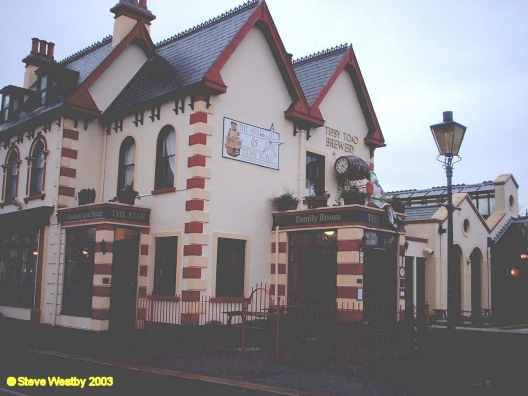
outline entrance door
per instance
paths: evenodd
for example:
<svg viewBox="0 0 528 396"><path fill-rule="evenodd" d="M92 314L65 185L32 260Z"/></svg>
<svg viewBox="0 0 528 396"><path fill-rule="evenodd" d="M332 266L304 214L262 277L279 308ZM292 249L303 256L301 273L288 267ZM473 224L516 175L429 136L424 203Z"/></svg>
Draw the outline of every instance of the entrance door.
<svg viewBox="0 0 528 396"><path fill-rule="evenodd" d="M482 282L481 267L482 255L480 249L475 249L470 256L471 266L471 309L473 318L480 318L481 315L482 305L481 301L482 297Z"/></svg>
<svg viewBox="0 0 528 396"><path fill-rule="evenodd" d="M299 299L303 301L312 301L324 304L334 304L336 301L336 255L327 255L325 250L314 249L300 250L300 264Z"/></svg>
<svg viewBox="0 0 528 396"><path fill-rule="evenodd" d="M120 332L130 331L134 329L135 325L136 301L137 275L138 261L139 239L122 240L114 241L113 248L112 278L111 291L110 314L110 330Z"/></svg>

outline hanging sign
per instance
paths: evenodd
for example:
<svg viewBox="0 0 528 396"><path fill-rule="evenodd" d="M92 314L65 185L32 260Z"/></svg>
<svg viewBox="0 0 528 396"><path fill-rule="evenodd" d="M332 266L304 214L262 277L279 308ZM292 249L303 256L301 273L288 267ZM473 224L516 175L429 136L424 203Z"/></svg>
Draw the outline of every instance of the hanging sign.
<svg viewBox="0 0 528 396"><path fill-rule="evenodd" d="M257 165L273 169L279 169L279 146L283 143L280 139L280 135L274 131L273 123L269 129L262 128L224 117L222 157Z"/></svg>

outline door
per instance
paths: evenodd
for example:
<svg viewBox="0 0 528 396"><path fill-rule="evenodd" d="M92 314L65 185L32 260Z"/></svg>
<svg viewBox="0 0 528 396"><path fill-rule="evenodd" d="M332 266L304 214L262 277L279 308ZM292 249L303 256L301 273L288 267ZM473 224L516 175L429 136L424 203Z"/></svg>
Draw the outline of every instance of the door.
<svg viewBox="0 0 528 396"><path fill-rule="evenodd" d="M110 330L118 332L125 332L133 330L135 326L136 302L137 277L138 261L139 239L122 240L114 241L113 248L112 278L111 289L110 316Z"/></svg>

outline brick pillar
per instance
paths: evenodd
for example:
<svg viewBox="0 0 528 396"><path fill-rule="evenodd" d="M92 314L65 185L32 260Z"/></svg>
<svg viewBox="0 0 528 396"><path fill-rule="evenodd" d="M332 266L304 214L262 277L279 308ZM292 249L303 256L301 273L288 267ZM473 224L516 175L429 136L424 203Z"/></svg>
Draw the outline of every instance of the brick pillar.
<svg viewBox="0 0 528 396"><path fill-rule="evenodd" d="M112 276L113 247L114 235L114 228L112 225L102 224L96 226L96 240L94 266L93 287L92 310L91 319L92 317L92 330L109 330L110 307L111 280ZM109 279L110 282L105 282L105 279ZM103 251L103 239L104 241L104 254Z"/></svg>
<svg viewBox="0 0 528 396"><path fill-rule="evenodd" d="M358 299L358 295L359 289L362 289L363 275L363 263L360 259L360 250L364 230L360 228L344 228L338 230L337 275L337 300L338 308L343 308L344 311L339 312L339 320L346 322L353 322L361 319L363 306L362 301Z"/></svg>
<svg viewBox="0 0 528 396"><path fill-rule="evenodd" d="M276 275L277 273L276 264L277 260L276 231L271 232L271 253L270 257L271 265L269 288L270 295L275 299L275 285L278 284L277 290L277 294L281 303L285 302L287 297L286 292L287 279L288 245L288 236L287 232L279 232L278 261L278 283Z"/></svg>
<svg viewBox="0 0 528 396"><path fill-rule="evenodd" d="M138 268L137 297L142 298L146 298L147 292L148 261L149 254L150 238L150 229L146 228L142 228L140 235L140 250L138 264ZM146 308L142 306L141 307L137 306L136 319L139 320L146 320Z"/></svg>
<svg viewBox="0 0 528 396"><path fill-rule="evenodd" d="M62 148L60 164L59 190L58 195L58 207L61 208L75 206L75 190L74 183L76 176L78 151L76 147L79 140L79 132L76 130L64 127L63 131Z"/></svg>
<svg viewBox="0 0 528 396"><path fill-rule="evenodd" d="M192 127L193 131L188 140L191 153L187 161L191 176L187 179L187 187L190 191L190 199L186 202L185 207L187 214L187 221L185 225L183 240L183 260L181 296L183 301L192 302L200 301L202 292L207 290L207 277L204 273L209 263L210 258L206 256L204 247L210 244L211 235L207 232L205 227L210 220L210 214L207 207L211 194L207 184L211 178L211 169L207 165L208 159L212 157L212 148L209 141L213 133L213 128L208 122L208 118L213 112L212 105L207 108L206 99L198 95L195 99L193 112L190 116L189 122ZM201 312L200 303L188 303L181 317L181 324L198 324Z"/></svg>

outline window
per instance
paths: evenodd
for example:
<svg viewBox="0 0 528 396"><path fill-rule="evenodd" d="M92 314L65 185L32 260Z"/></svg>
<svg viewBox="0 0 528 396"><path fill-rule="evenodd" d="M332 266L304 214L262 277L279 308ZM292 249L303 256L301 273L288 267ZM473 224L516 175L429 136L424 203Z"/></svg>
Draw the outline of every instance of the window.
<svg viewBox="0 0 528 396"><path fill-rule="evenodd" d="M167 126L163 128L158 137L156 159L155 189L160 189L172 187L174 186L175 158L176 135L174 128Z"/></svg>
<svg viewBox="0 0 528 396"><path fill-rule="evenodd" d="M83 317L91 317L93 285L93 279L96 227L77 227L66 230L66 244L63 295L62 310L62 314Z"/></svg>
<svg viewBox="0 0 528 396"><path fill-rule="evenodd" d="M134 188L135 155L135 140L131 137L127 137L123 142L120 149L118 179L118 190L128 187Z"/></svg>
<svg viewBox="0 0 528 396"><path fill-rule="evenodd" d="M3 166L4 170L4 201L10 201L14 200L17 196L18 176L19 163L20 163L17 149L11 149L6 158L6 162Z"/></svg>
<svg viewBox="0 0 528 396"><path fill-rule="evenodd" d="M325 157L320 155L308 152L306 154L306 196L315 195L320 195L324 193L325 187Z"/></svg>
<svg viewBox="0 0 528 396"><path fill-rule="evenodd" d="M495 197L493 193L486 193L482 194L478 194L472 198L473 202L478 209L480 214L486 219L495 211Z"/></svg>
<svg viewBox="0 0 528 396"><path fill-rule="evenodd" d="M40 99L39 104L42 105L46 104L47 93L48 89L48 75L44 75L40 77L40 78L38 86L39 90L39 97Z"/></svg>
<svg viewBox="0 0 528 396"><path fill-rule="evenodd" d="M6 121L9 120L10 104L11 100L9 99L11 98L10 95L6 95L8 94L4 95L2 105L2 121Z"/></svg>
<svg viewBox="0 0 528 396"><path fill-rule="evenodd" d="M39 139L34 145L30 156L27 157L30 168L29 173L29 195L31 196L39 194L43 191L44 187L44 171L46 154L47 154L43 140Z"/></svg>
<svg viewBox="0 0 528 396"><path fill-rule="evenodd" d="M216 281L216 297L242 297L244 294L244 280L245 258L245 241L243 240L224 238L218 238L217 260Z"/></svg>
<svg viewBox="0 0 528 396"><path fill-rule="evenodd" d="M38 242L38 231L26 233L11 233L0 236L0 304L4 305L29 308L33 307L36 273L36 269Z"/></svg>
<svg viewBox="0 0 528 396"><path fill-rule="evenodd" d="M178 238L176 237L160 237L155 239L156 243L154 285L153 293L156 294L174 296L176 291L176 279L177 257L176 257Z"/></svg>

